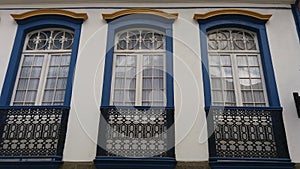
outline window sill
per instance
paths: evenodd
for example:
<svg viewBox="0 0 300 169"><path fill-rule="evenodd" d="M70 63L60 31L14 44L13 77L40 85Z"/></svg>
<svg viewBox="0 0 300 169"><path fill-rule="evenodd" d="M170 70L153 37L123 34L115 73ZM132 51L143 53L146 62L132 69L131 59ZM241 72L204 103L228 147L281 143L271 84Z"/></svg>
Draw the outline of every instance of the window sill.
<svg viewBox="0 0 300 169"><path fill-rule="evenodd" d="M176 165L176 161L175 158L167 158L169 157L161 158L137 158L117 157L110 157L98 156L94 161L94 163L97 169L155 169L174 169Z"/></svg>

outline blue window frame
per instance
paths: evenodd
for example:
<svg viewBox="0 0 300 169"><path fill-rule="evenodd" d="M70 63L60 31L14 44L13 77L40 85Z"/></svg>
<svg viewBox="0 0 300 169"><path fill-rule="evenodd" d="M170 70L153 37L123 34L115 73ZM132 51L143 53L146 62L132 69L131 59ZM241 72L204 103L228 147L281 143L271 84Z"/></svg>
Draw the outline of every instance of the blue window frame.
<svg viewBox="0 0 300 169"><path fill-rule="evenodd" d="M30 11L22 14L12 15L16 21L18 25L17 31L0 99L0 112L1 117L0 130L2 137L0 141L0 150L1 158L7 160L0 162L0 168L31 168L35 169L42 168L58 168L61 166L69 113L73 79L78 49L82 23L87 18L87 14L77 14L69 11L41 9L41 10ZM30 81L32 76L35 81L44 78L44 83L55 76L58 83L60 77L65 82L59 90L65 91L64 97L61 97L59 105L46 103L42 106L34 101L35 104L28 105L24 104L21 105L15 104L10 105L15 86L16 81ZM57 74L54 76L45 70L54 68L60 69L61 76ZM44 77L38 77L43 73L36 73L40 75L31 76L34 69L44 70ZM25 71L26 76L21 75L23 68L31 71ZM43 41L46 42L41 46L37 45ZM33 141L35 145L39 142L39 146L32 146ZM58 49L66 53L57 53ZM48 147L49 139L52 145ZM27 84L26 90L30 89ZM15 128L22 128L22 131L19 130ZM51 49L51 53L46 51ZM47 63L44 58L48 59ZM57 86L52 89L57 89Z"/></svg>
<svg viewBox="0 0 300 169"><path fill-rule="evenodd" d="M73 78L74 74L77 55L81 30L81 24L83 23L83 19L79 19L71 18L66 16L58 15L42 15L30 17L23 20L17 20L18 26L16 36L9 63L4 83L2 90L0 101L0 105L4 106L8 106L10 104L15 84L16 78L18 71L21 57L25 40L27 33L37 30L49 28L60 28L70 30L74 32L74 41L73 43L69 69L64 100L63 106L69 106L71 98Z"/></svg>
<svg viewBox="0 0 300 169"><path fill-rule="evenodd" d="M214 11L214 15L206 18L199 15L200 20L195 17L199 23L201 47L202 67L204 91L205 103L205 110L207 115L207 119L209 138L209 163L212 168L242 168L244 167L255 168L255 166L262 166L273 167L274 164L283 166L281 168L293 168L289 155L282 115L282 109L280 105L272 63L265 24L270 15L262 15L254 12L241 10L230 10L220 11ZM223 31L227 29L231 30L240 30L253 32L256 34L262 70L264 76L265 86L268 104L263 107L254 107L246 105L240 106L216 106L212 105L211 87L209 67L209 54L207 36L215 30L219 30ZM260 123L263 119L267 119L268 123L268 130L259 130L262 124L265 128L267 123ZM275 148L267 149L271 147L263 145L270 143ZM246 148L249 140L251 140L251 148ZM238 55L233 52L229 54L233 58ZM268 137L260 137L263 135L268 135ZM239 65L238 60L235 65ZM228 43L234 42L234 39ZM233 45L230 49L234 49ZM236 77L244 77L240 75ZM265 154L263 150L267 150ZM227 66L227 63L223 65ZM263 161L262 163L257 161Z"/></svg>
<svg viewBox="0 0 300 169"><path fill-rule="evenodd" d="M207 36L207 32L213 29L222 28L239 28L251 31L257 34L258 43L260 51L261 61L266 87L266 91L269 103L269 107L279 108L280 106L274 73L271 56L269 48L268 40L265 25L265 21L251 17L242 15L221 15L210 18L206 19L198 19L200 30L201 49L202 65L203 78L205 101L205 106L207 110L211 105L211 87L209 73L207 68L209 67L208 60Z"/></svg>
<svg viewBox="0 0 300 169"><path fill-rule="evenodd" d="M101 112L98 141L97 154L95 161L96 168L102 168L108 166L113 166L117 168L121 168L125 165L129 168L157 168L155 167L171 168L175 168L175 145L174 128L170 127L174 124L174 112L173 65L173 50L172 27L174 19L163 17L154 13L158 13L165 15L166 13L159 11L148 9L146 13L140 12L145 9L130 9L128 11L134 13L130 15L120 15L116 18L112 19L107 19L108 25L108 29L104 75L101 105ZM111 99L112 87L115 91L116 87L111 85L116 81L114 77L122 78L126 80L127 74L125 78L113 73L117 68L125 65L128 68L135 69L134 64L128 64L129 58L135 58L136 68L143 71L149 69L149 67L154 68L154 73L157 67L164 67L164 71L159 71L157 78L163 77L165 86L163 91L165 95L165 99L162 104L156 105L143 105L141 100L135 98L136 102L118 102L114 105L115 101ZM151 50L141 51L146 49L140 46L135 52L131 53L127 51L129 44L124 46L128 53L122 51L118 52L119 47L116 42L115 37L121 37L125 33L128 37L131 32L138 30L136 34L139 39L147 34L146 32L153 32L149 35L152 39L156 36L163 37L163 46L159 52L152 55ZM158 132L153 130L150 135L164 135L164 137L157 138L156 142L162 143L160 148L152 149L147 145L143 148L140 147L132 148L134 142L148 142L151 136L147 135L144 131L147 124L136 119L144 119L148 122L150 116L164 121L161 123L153 123L152 125L162 129ZM121 147L115 147L122 134L115 135L107 133L122 132L114 129L118 128L128 128L129 133L136 133L127 137L129 149ZM144 58L150 58L153 56L160 60L159 65L148 64L144 67ZM124 57L127 63L119 64L119 56ZM136 77L142 79L144 75L136 73ZM129 128L133 123L136 127L137 131ZM112 123L105 123L107 120L116 118ZM141 92L140 88L136 87L136 91ZM126 122L121 118L126 117ZM154 14L148 14L151 10ZM165 56L162 60L160 56ZM144 87L147 89L152 90L151 88ZM146 78L154 78L150 76Z"/></svg>
<svg viewBox="0 0 300 169"><path fill-rule="evenodd" d="M166 42L166 46L165 48L166 52L165 56L166 60L165 65L166 79L165 84L166 82L166 107L170 108L174 108L174 100L173 96L174 91L173 86L173 47L172 30L172 26L173 20L164 19L164 18L156 16L141 14L135 14L133 15L124 16L115 20L108 21L108 34L106 52L104 76L104 81L102 93L102 97L101 106L103 107L110 106L111 91L113 63L114 49L115 38L115 34L120 31L132 28L145 28L157 30L162 32L165 34Z"/></svg>

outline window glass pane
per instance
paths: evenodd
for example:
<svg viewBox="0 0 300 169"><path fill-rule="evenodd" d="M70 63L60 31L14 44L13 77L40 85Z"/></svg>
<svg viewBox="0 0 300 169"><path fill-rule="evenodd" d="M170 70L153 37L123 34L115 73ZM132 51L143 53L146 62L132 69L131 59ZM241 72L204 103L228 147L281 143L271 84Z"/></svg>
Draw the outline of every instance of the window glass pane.
<svg viewBox="0 0 300 169"><path fill-rule="evenodd" d="M133 90L136 90L136 79L134 78L132 79L130 79L130 84L129 88Z"/></svg>
<svg viewBox="0 0 300 169"><path fill-rule="evenodd" d="M212 91L213 102L214 101L223 102L224 101L223 98L223 92L221 91Z"/></svg>
<svg viewBox="0 0 300 169"><path fill-rule="evenodd" d="M153 56L153 65L156 66L163 66L163 57L160 55L156 56Z"/></svg>
<svg viewBox="0 0 300 169"><path fill-rule="evenodd" d="M115 81L115 89L122 89L123 88L125 83L125 79L123 78L116 78Z"/></svg>
<svg viewBox="0 0 300 169"><path fill-rule="evenodd" d="M220 65L220 61L219 56L215 55L209 56L210 58L210 65L212 65L216 66Z"/></svg>
<svg viewBox="0 0 300 169"><path fill-rule="evenodd" d="M66 78L58 78L57 80L57 84L56 88L59 89L65 89L66 88L67 80Z"/></svg>
<svg viewBox="0 0 300 169"><path fill-rule="evenodd" d="M64 100L64 93L66 92L62 91L56 91L55 94L55 101L60 101Z"/></svg>
<svg viewBox="0 0 300 169"><path fill-rule="evenodd" d="M125 77L125 72L126 68L124 67L116 67L116 70L115 75L118 77Z"/></svg>
<svg viewBox="0 0 300 169"><path fill-rule="evenodd" d="M240 79L240 85L241 89L251 89L250 79Z"/></svg>
<svg viewBox="0 0 300 169"><path fill-rule="evenodd" d="M33 67L31 71L31 77L35 78L39 78L41 73L42 68L40 67Z"/></svg>
<svg viewBox="0 0 300 169"><path fill-rule="evenodd" d="M126 70L126 77L130 78L134 78L136 75L136 69L135 68L127 67Z"/></svg>
<svg viewBox="0 0 300 169"><path fill-rule="evenodd" d="M221 55L220 60L221 58L221 65L226 66L231 66L231 60L229 55Z"/></svg>
<svg viewBox="0 0 300 169"><path fill-rule="evenodd" d="M114 93L114 101L116 101L123 102L123 98L124 92L119 90L115 90Z"/></svg>
<svg viewBox="0 0 300 169"><path fill-rule="evenodd" d="M51 60L50 65L54 66L55 65L60 65L61 59L62 58L58 55L53 55L51 58Z"/></svg>
<svg viewBox="0 0 300 169"><path fill-rule="evenodd" d="M163 78L154 78L153 81L153 88L156 89L162 89L163 87Z"/></svg>
<svg viewBox="0 0 300 169"><path fill-rule="evenodd" d="M36 57L35 55L34 64L36 66L42 66L43 64L43 59L44 59L43 55L37 55Z"/></svg>
<svg viewBox="0 0 300 169"><path fill-rule="evenodd" d="M152 69L146 68L147 69L143 69L143 76L150 76L151 78L152 74Z"/></svg>
<svg viewBox="0 0 300 169"><path fill-rule="evenodd" d="M153 99L152 98L150 94L151 94L151 90L143 90L142 96L142 100L144 101L148 101Z"/></svg>
<svg viewBox="0 0 300 169"><path fill-rule="evenodd" d="M252 89L262 89L263 88L262 84L262 80L260 79L251 79L251 85Z"/></svg>
<svg viewBox="0 0 300 169"><path fill-rule="evenodd" d="M153 69L153 76L158 77L163 77L164 73L163 71L163 67L159 68Z"/></svg>
<svg viewBox="0 0 300 169"><path fill-rule="evenodd" d="M14 102L15 101L24 101L25 100L25 96L26 92L27 91L20 90L16 91L15 98Z"/></svg>
<svg viewBox="0 0 300 169"><path fill-rule="evenodd" d="M237 64L240 66L247 66L248 65L247 62L247 57L245 56L238 55L237 58Z"/></svg>
<svg viewBox="0 0 300 169"><path fill-rule="evenodd" d="M225 101L228 102L235 102L235 95L234 91L225 91Z"/></svg>
<svg viewBox="0 0 300 169"><path fill-rule="evenodd" d="M126 62L126 56L119 55L117 56L116 65L119 66L124 66Z"/></svg>
<svg viewBox="0 0 300 169"><path fill-rule="evenodd" d="M38 88L39 83L39 79L31 79L29 80L28 89L33 90L37 90Z"/></svg>
<svg viewBox="0 0 300 169"><path fill-rule="evenodd" d="M61 65L69 65L70 63L70 55L62 55L63 57L61 59Z"/></svg>
<svg viewBox="0 0 300 169"><path fill-rule="evenodd" d="M242 96L243 102L250 103L254 102L253 101L252 92L250 91L242 91Z"/></svg>
<svg viewBox="0 0 300 169"><path fill-rule="evenodd" d="M232 77L232 71L231 67L222 67L222 77Z"/></svg>
<svg viewBox="0 0 300 169"><path fill-rule="evenodd" d="M127 56L126 58L127 62L126 65L133 66L137 65L136 64L136 57L134 56Z"/></svg>
<svg viewBox="0 0 300 169"><path fill-rule="evenodd" d="M45 92L44 90L43 102L49 102L49 100L51 104L52 99L53 101L54 91L50 90L46 90Z"/></svg>
<svg viewBox="0 0 300 169"><path fill-rule="evenodd" d="M48 71L48 77L56 77L57 76L59 71L59 67L50 67Z"/></svg>
<svg viewBox="0 0 300 169"><path fill-rule="evenodd" d="M253 78L260 78L260 71L258 67L250 67L249 69L250 73L250 77Z"/></svg>
<svg viewBox="0 0 300 169"><path fill-rule="evenodd" d="M249 56L248 55L248 60L249 66L258 66L259 65L258 62L257 56L253 55Z"/></svg>
<svg viewBox="0 0 300 169"><path fill-rule="evenodd" d="M213 78L211 81L212 89L222 89L222 80L219 78Z"/></svg>
<svg viewBox="0 0 300 169"><path fill-rule="evenodd" d="M36 93L38 92L35 91L27 91L26 96L26 101L30 101L34 102L36 97Z"/></svg>
<svg viewBox="0 0 300 169"><path fill-rule="evenodd" d="M46 87L44 88L49 89L54 89L56 85L56 78L48 78L46 83Z"/></svg>
<svg viewBox="0 0 300 169"><path fill-rule="evenodd" d="M255 91L253 92L254 98L254 102L259 103L264 103L265 102L264 98L264 94L263 91Z"/></svg>
<svg viewBox="0 0 300 169"><path fill-rule="evenodd" d="M238 73L240 78L249 78L249 72L247 67L241 67L239 68L238 69Z"/></svg>
<svg viewBox="0 0 300 169"><path fill-rule="evenodd" d="M20 77L24 78L28 78L30 76L31 68L32 67L22 67Z"/></svg>
<svg viewBox="0 0 300 169"><path fill-rule="evenodd" d="M219 67L211 67L210 69L210 73L212 77L221 77L221 71Z"/></svg>
<svg viewBox="0 0 300 169"><path fill-rule="evenodd" d="M33 65L34 57L33 55L25 55L24 58L23 62L23 66L29 66Z"/></svg>
<svg viewBox="0 0 300 169"><path fill-rule="evenodd" d="M225 89L234 89L234 86L233 79L229 79L228 78L224 79L224 85L222 86L225 86Z"/></svg>
<svg viewBox="0 0 300 169"><path fill-rule="evenodd" d="M69 67L65 67L67 66L63 67L60 67L60 71L58 76L63 77L68 77L68 73Z"/></svg>
<svg viewBox="0 0 300 169"><path fill-rule="evenodd" d="M28 81L28 79L20 79L18 83L17 89L18 88L20 90L22 90L27 89Z"/></svg>
<svg viewBox="0 0 300 169"><path fill-rule="evenodd" d="M150 78L144 78L143 81L143 86L142 84L143 88L144 89L151 89L152 87L152 79Z"/></svg>

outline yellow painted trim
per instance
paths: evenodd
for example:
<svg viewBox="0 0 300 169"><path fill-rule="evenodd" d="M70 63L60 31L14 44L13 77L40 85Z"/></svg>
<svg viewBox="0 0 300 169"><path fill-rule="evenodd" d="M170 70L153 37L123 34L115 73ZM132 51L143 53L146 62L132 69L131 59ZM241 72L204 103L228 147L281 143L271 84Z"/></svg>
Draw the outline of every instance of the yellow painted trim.
<svg viewBox="0 0 300 169"><path fill-rule="evenodd" d="M227 9L223 10L219 10L213 11L203 14L195 14L194 17L195 20L206 19L217 16L222 15L229 15L231 14L248 16L262 20L267 21L269 20L272 15L268 14L262 14L255 12L246 10L232 9Z"/></svg>
<svg viewBox="0 0 300 169"><path fill-rule="evenodd" d="M150 14L155 15L166 18L167 19L177 19L178 15L178 13L168 13L158 10L143 8L133 8L135 9L130 9L118 11L114 13L110 14L102 14L103 19L105 20L109 20L117 18L123 16L131 14Z"/></svg>
<svg viewBox="0 0 300 169"><path fill-rule="evenodd" d="M26 19L31 17L43 15L60 15L70 17L76 19L83 19L84 21L87 20L88 16L86 13L77 13L65 10L55 9L37 9L39 10L35 10L26 12L19 14L11 14L12 17L17 21Z"/></svg>

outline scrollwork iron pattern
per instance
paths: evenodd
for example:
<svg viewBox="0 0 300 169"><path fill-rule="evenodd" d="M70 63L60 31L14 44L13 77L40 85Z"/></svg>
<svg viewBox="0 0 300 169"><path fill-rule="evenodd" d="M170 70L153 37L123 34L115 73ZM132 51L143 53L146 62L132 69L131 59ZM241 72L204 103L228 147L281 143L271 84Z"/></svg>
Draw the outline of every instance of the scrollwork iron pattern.
<svg viewBox="0 0 300 169"><path fill-rule="evenodd" d="M27 36L26 45L25 44L26 50L25 48L26 51L39 50L71 50L74 39L74 33L71 31L63 29L53 29L51 30L47 29L45 30L41 30L29 33Z"/></svg>
<svg viewBox="0 0 300 169"><path fill-rule="evenodd" d="M213 112L214 129L215 137L216 155L219 157L231 157L254 158L272 158L277 157L277 150L275 141L274 130L272 123L272 119L271 112L267 110L245 110L239 109L237 110L209 110Z"/></svg>
<svg viewBox="0 0 300 169"><path fill-rule="evenodd" d="M252 51L258 51L258 49L256 39L256 34L249 31L247 31L240 29L231 29L227 28L223 29L224 28L220 29L219 29L208 32L207 38L208 40L208 48L209 50L218 51L224 51L229 50L229 51L233 50Z"/></svg>
<svg viewBox="0 0 300 169"><path fill-rule="evenodd" d="M107 136L106 143L107 156L139 157L152 157L154 156L163 157L167 156L167 112L163 109L155 109L143 110L120 108L113 109L109 109L108 114Z"/></svg>
<svg viewBox="0 0 300 169"><path fill-rule="evenodd" d="M143 50L165 50L165 34L161 33L154 30L142 29L140 30L129 30L121 32L117 34L117 45L116 50L118 51L122 51L131 50L129 51L138 50L136 51Z"/></svg>
<svg viewBox="0 0 300 169"><path fill-rule="evenodd" d="M1 110L1 114L6 114L6 120L4 124L4 128L1 139L0 146L0 156L12 157L13 156L53 156L58 155L58 149L59 139L62 139L64 136L62 124L62 119L65 114L65 109L57 108L13 108Z"/></svg>

